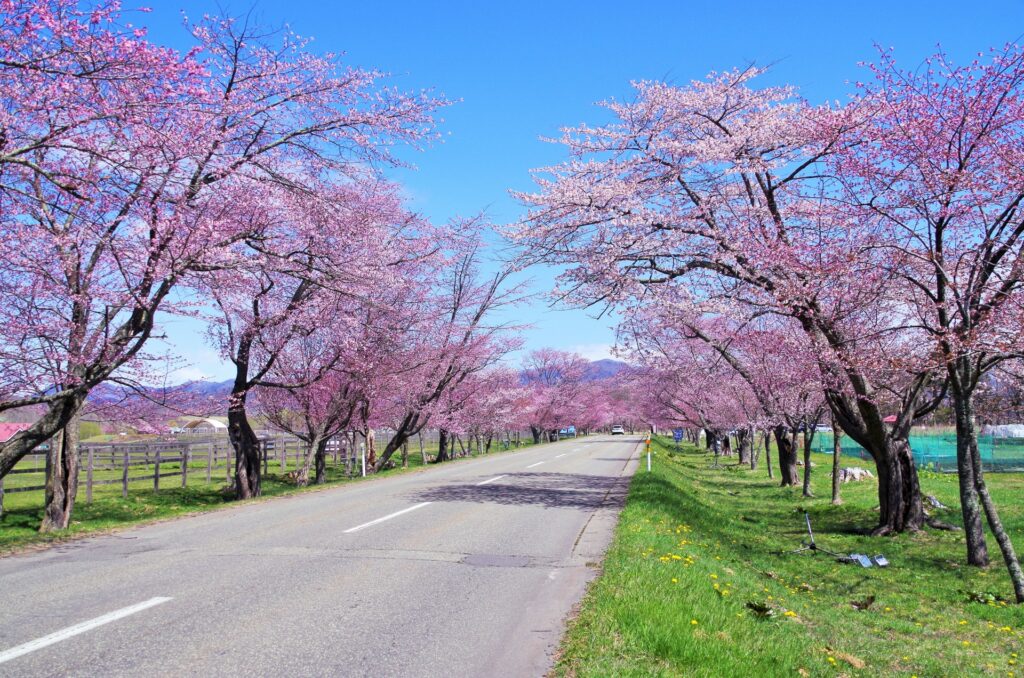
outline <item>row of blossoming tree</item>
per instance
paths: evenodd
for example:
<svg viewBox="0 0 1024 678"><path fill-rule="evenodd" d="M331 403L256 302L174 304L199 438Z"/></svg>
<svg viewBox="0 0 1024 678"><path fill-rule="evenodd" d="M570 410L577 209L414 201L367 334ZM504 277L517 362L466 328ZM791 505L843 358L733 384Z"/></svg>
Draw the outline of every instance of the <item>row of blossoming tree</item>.
<svg viewBox="0 0 1024 678"><path fill-rule="evenodd" d="M944 401L952 405L957 430L959 479L969 564L988 564L983 523L986 519L1011 574L1018 601L1024 601L1024 575L983 479L975 426L976 392L990 374L1021 357L1024 265L1024 50L1012 44L959 66L940 53L913 69L904 69L885 51L845 101L817 106L801 98L792 86L763 86L764 69L755 67L719 73L686 85L638 81L633 100L605 103L606 123L567 129L561 137L570 159L539 172L537 191L518 195L530 213L514 234L539 260L567 267L559 294L583 304L611 304L624 309L623 346L651 371L652 397L663 419L709 429L772 430L783 484L799 485L794 430L832 421L871 455L877 468L879 513L876 535L922 529L927 520L909 439L912 426Z"/></svg>
<svg viewBox="0 0 1024 678"><path fill-rule="evenodd" d="M434 115L448 102L427 92L402 93L386 84L382 73L346 66L334 55L314 53L305 41L286 31L269 32L243 21L213 17L185 25L195 44L186 54L152 44L114 0L88 6L76 0L3 0L0 11L0 413L34 408L33 424L0 445L0 479L28 454L49 443L43 531L69 526L78 479L78 429L82 415L100 410L156 428L168 409L152 399L156 356L148 353L162 317L186 316L207 321L211 341L234 370L227 410L229 438L235 451L234 490L240 499L261 493L260 449L251 419L254 412L308 444L297 482L323 481L326 441L344 431L389 427L395 434L369 465L377 470L425 426L490 440L499 431L520 426L549 431L587 416L594 427L617 410L609 404L574 409L585 391L575 356L546 352L534 358L550 367L543 380L524 379L500 363L519 343L507 309L524 297L509 268L484 261L484 224L472 220L436 225L409 211L384 170L399 163L397 147L421 147L436 137ZM117 384L148 396L116 402L96 395Z"/></svg>

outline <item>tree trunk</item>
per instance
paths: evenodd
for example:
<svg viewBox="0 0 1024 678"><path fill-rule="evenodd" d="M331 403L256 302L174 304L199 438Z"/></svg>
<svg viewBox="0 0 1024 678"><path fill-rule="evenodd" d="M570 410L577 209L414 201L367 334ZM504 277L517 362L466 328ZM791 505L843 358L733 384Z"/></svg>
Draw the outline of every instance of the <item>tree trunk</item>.
<svg viewBox="0 0 1024 678"><path fill-rule="evenodd" d="M965 394L955 385L951 390L955 416L957 443L957 462L960 497L965 534L968 565L981 567L988 566L990 562L982 522L982 509L977 489L977 481L971 446L977 447L977 440L974 422L970 417L973 407L964 405Z"/></svg>
<svg viewBox="0 0 1024 678"><path fill-rule="evenodd" d="M325 438L317 443L315 455L315 481L317 485L323 485L326 481L326 457L327 439Z"/></svg>
<svg viewBox="0 0 1024 678"><path fill-rule="evenodd" d="M751 443L748 430L744 428L737 429L738 464L743 465L748 464L752 464Z"/></svg>
<svg viewBox="0 0 1024 678"><path fill-rule="evenodd" d="M795 486L799 484L799 477L797 469L797 454L791 430L788 426L781 424L774 427L774 434L778 451L778 460L782 486Z"/></svg>
<svg viewBox="0 0 1024 678"><path fill-rule="evenodd" d="M976 492L981 501L989 526L998 544L1012 582L1016 603L1024 603L1024 575L1011 540L1002 523L994 503L987 489L974 424L972 393L967 393L965 398L954 397L954 405L958 422L958 455L959 457L960 433L959 428L961 420L966 424L964 432L966 444L973 468L973 478Z"/></svg>
<svg viewBox="0 0 1024 678"><path fill-rule="evenodd" d="M252 337L244 336L240 341L234 360L236 371L228 406L228 435L235 453L235 493L237 499L246 499L259 496L261 492L261 469L258 439L247 418L246 402L250 386L248 374Z"/></svg>
<svg viewBox="0 0 1024 678"><path fill-rule="evenodd" d="M812 434L808 432L811 425L807 424L804 429L803 436L803 449L804 469L802 495L805 497L812 497L814 496L811 490L811 450Z"/></svg>
<svg viewBox="0 0 1024 678"><path fill-rule="evenodd" d="M747 438L750 451L750 462L749 460L751 471L756 470L759 457L759 453L756 446L757 444L756 433L755 429L752 427L747 430Z"/></svg>
<svg viewBox="0 0 1024 678"><path fill-rule="evenodd" d="M423 465L427 465L427 457L425 449L423 444L422 431L418 435L418 439L419 449L421 457L421 461Z"/></svg>
<svg viewBox="0 0 1024 678"><path fill-rule="evenodd" d="M975 478L976 488L984 509L990 528L998 543L1011 579L1017 604L1024 603L1024 575L1010 538L999 518L997 510L984 481L980 455L975 438L971 446L975 467Z"/></svg>
<svg viewBox="0 0 1024 678"><path fill-rule="evenodd" d="M771 434L769 430L765 430L763 438L765 450L765 458L769 480L774 478L771 460L771 452L770 448L771 442Z"/></svg>
<svg viewBox="0 0 1024 678"><path fill-rule="evenodd" d="M421 414L415 411L410 411L406 413L394 434L389 440L373 469L375 471L381 470L385 464L389 461L393 454L413 435L421 434L422 429L425 422L421 423ZM420 442L422 451L422 436Z"/></svg>
<svg viewBox="0 0 1024 678"><path fill-rule="evenodd" d="M879 525L872 533L877 536L898 532L919 530L924 525L924 515L917 472L915 467L908 438L886 439L884 455L881 459L875 456L879 479L879 498L880 512Z"/></svg>
<svg viewBox="0 0 1024 678"><path fill-rule="evenodd" d="M375 431L369 427L364 435L367 447L367 457L366 464L368 472L375 472L383 466L383 460L379 467L378 464L375 445Z"/></svg>
<svg viewBox="0 0 1024 678"><path fill-rule="evenodd" d="M409 461L408 448L408 441L406 441L402 444L401 451L401 460L402 468L408 468Z"/></svg>
<svg viewBox="0 0 1024 678"><path fill-rule="evenodd" d="M302 463L297 468L295 474L295 485L301 487L308 485L310 472L316 454L317 438L314 438L308 442L303 453Z"/></svg>
<svg viewBox="0 0 1024 678"><path fill-rule="evenodd" d="M259 450L259 441L248 420L245 408L245 395L244 391L238 398L233 393L228 411L228 429L229 439L235 452L235 493L237 499L247 499L261 495L261 468Z"/></svg>
<svg viewBox="0 0 1024 678"><path fill-rule="evenodd" d="M79 418L77 413L60 432L52 438L46 458L46 479L44 513L39 530L43 533L66 529L69 525L77 492L79 466L78 462Z"/></svg>
<svg viewBox="0 0 1024 678"><path fill-rule="evenodd" d="M437 456L435 459L434 463L440 463L449 460L448 446L449 444L448 432L444 429L439 429L438 438L438 442L439 448Z"/></svg>
<svg viewBox="0 0 1024 678"><path fill-rule="evenodd" d="M840 464L841 454L841 432L834 416L832 418L833 444L832 477L832 491L831 502L834 506L842 504L840 493L840 474L841 468Z"/></svg>
<svg viewBox="0 0 1024 678"><path fill-rule="evenodd" d="M539 444L541 441L541 436L543 432L542 430L534 426L530 426L530 430L532 435L534 444Z"/></svg>

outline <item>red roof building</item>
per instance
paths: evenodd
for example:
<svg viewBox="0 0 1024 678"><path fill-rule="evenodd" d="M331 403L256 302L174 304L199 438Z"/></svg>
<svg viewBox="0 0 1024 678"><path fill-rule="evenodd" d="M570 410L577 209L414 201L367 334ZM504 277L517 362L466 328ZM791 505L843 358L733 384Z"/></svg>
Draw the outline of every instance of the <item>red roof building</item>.
<svg viewBox="0 0 1024 678"><path fill-rule="evenodd" d="M31 425L31 423L0 423L0 443L6 442L8 440L20 431L28 429Z"/></svg>

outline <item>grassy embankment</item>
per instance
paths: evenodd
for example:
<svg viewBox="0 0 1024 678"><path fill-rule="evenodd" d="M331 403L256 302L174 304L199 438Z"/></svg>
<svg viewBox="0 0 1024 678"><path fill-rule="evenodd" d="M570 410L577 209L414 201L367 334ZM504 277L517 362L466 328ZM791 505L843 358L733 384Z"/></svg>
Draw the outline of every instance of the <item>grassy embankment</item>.
<svg viewBox="0 0 1024 678"><path fill-rule="evenodd" d="M994 540L988 540L993 566L985 570L964 566L963 534L930 530L888 538L871 538L864 532L877 521L877 484L872 480L842 486L844 505L830 506L830 456L814 455L813 499L803 499L799 488L781 488L760 469L736 468L735 457L713 470L710 458L689 445L674 455L671 441L655 440L653 472L637 471L602 576L594 582L565 640L555 674L569 676L1006 676L1024 676L1024 609L1012 604L1012 591ZM989 474L989 484L1018 548L1024 551L1024 475ZM802 509L808 509L819 545L841 553L883 554L893 563L888 569L866 569L821 555L779 553L798 547L806 535ZM937 512L944 521L959 523L956 476L923 473L922 487L952 509ZM856 458L843 465L870 466ZM746 605L770 609L762 616Z"/></svg>
<svg viewBox="0 0 1024 678"><path fill-rule="evenodd" d="M180 487L180 478L173 475L161 479L161 489L154 492L152 479L129 483L129 497L122 498L122 486L118 484L96 486L92 503L85 502L85 483L83 471L71 527L61 533L39 534L37 530L42 517L43 491L36 491L5 494L3 513L0 517L0 554L31 545L65 540L126 526L197 512L214 510L239 503L233 500L223 463L215 472L211 483L205 483L206 461L189 464L188 487ZM264 498L291 494L363 480L360 476L350 477L345 475L343 466L336 468L328 464L325 485L298 488L285 475L296 469L293 458L283 469L276 459L271 463L262 485ZM367 478L387 476L424 468L418 446L414 443L410 445L408 468L401 468L399 453L393 457L396 467ZM41 474L9 475L5 480L8 488L23 485L35 485L43 482ZM96 471L95 480L121 478L120 470ZM181 470L178 462L163 462L160 473L175 473ZM154 466L133 467L132 476L152 474ZM436 446L425 448L429 459L437 454ZM491 455L503 452L497 443L492 449ZM523 447L531 445L532 441L524 438Z"/></svg>

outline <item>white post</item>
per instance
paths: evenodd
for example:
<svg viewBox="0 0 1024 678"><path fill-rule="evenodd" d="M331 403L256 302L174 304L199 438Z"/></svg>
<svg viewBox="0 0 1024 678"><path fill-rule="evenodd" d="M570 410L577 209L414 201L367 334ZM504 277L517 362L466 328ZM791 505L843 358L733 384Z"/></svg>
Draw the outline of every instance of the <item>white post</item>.
<svg viewBox="0 0 1024 678"><path fill-rule="evenodd" d="M646 440L647 450L647 472L651 472L651 437L649 433Z"/></svg>
<svg viewBox="0 0 1024 678"><path fill-rule="evenodd" d="M362 477L366 477L366 447L365 443L360 445L361 459L361 473Z"/></svg>

